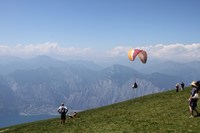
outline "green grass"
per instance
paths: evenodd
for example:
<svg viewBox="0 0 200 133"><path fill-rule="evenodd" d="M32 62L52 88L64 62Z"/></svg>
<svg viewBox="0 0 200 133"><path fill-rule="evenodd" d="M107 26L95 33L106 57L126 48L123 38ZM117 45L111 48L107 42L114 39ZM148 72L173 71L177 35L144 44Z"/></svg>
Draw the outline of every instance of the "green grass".
<svg viewBox="0 0 200 133"><path fill-rule="evenodd" d="M80 117L73 119L67 119L66 125L61 125L59 122L59 118L52 119L40 121L18 125L0 129L0 132L5 129L4 133L71 133L131 133L135 132L146 133L150 133L177 132L181 133L194 132L192 133L199 132L200 128L199 125L200 121L200 117L189 118L188 104L187 98L188 99L190 92L190 88L187 88L186 90L176 93L175 90L149 95L134 99L103 107L89 110L81 112L77 115Z"/></svg>

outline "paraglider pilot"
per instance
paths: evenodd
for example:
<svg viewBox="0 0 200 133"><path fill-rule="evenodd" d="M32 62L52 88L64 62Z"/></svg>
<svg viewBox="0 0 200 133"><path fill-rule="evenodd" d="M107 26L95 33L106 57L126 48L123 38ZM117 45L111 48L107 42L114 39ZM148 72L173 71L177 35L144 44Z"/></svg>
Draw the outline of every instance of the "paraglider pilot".
<svg viewBox="0 0 200 133"><path fill-rule="evenodd" d="M138 87L137 83L135 82L133 86L131 87L134 89Z"/></svg>

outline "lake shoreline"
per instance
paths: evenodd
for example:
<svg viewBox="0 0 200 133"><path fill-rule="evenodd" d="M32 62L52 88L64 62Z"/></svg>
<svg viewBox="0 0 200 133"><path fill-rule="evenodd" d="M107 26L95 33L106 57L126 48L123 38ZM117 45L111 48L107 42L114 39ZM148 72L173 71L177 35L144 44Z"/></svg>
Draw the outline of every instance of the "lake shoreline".
<svg viewBox="0 0 200 133"><path fill-rule="evenodd" d="M48 119L55 118L59 117L59 115L12 115L14 116L10 115L12 116L0 116L0 128L5 128L9 126L12 126L25 123L37 121L42 120Z"/></svg>

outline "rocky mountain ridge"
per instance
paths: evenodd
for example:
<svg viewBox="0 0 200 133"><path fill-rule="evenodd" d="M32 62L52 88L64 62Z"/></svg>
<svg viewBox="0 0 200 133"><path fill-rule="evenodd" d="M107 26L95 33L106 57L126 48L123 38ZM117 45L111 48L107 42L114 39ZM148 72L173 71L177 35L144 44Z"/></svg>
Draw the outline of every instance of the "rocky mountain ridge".
<svg viewBox="0 0 200 133"><path fill-rule="evenodd" d="M130 67L118 64L112 65L108 67L100 69L100 65L97 69L95 69L98 65L94 63L90 63L82 61L81 63L60 61L47 57L37 57L37 58L29 60L18 62L12 68L9 62L7 65L9 69L4 72L0 71L0 114L20 114L24 115L45 114L57 114L57 108L61 102L65 103L69 109L76 110L84 110L98 107L126 100L144 95L150 94L167 90L174 87L175 83L180 81L182 79L175 75L170 75L158 73L146 74L140 72ZM138 88L136 89L132 89L133 82L137 82ZM0 67L3 67L2 63ZM6 69L5 65L3 69ZM12 65L16 63L12 63Z"/></svg>

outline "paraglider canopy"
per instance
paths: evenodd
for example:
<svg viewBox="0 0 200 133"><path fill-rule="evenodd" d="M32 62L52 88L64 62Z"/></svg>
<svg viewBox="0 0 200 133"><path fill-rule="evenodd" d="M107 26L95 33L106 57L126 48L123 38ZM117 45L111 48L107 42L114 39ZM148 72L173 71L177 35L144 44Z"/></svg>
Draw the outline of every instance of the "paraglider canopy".
<svg viewBox="0 0 200 133"><path fill-rule="evenodd" d="M147 55L146 51L138 49L130 49L128 52L128 58L132 61L134 61L137 56L139 57L142 63L146 64L147 60Z"/></svg>

